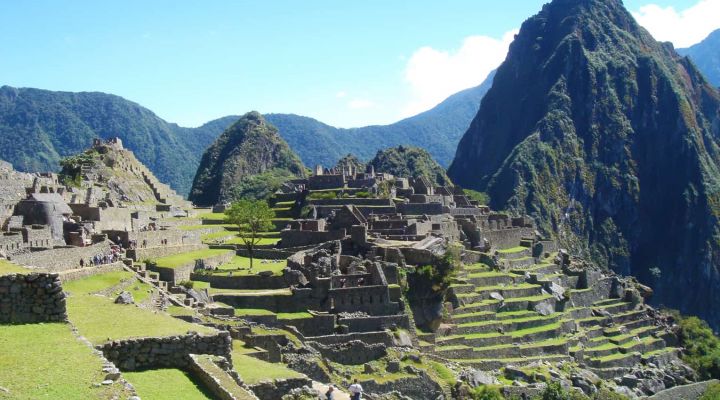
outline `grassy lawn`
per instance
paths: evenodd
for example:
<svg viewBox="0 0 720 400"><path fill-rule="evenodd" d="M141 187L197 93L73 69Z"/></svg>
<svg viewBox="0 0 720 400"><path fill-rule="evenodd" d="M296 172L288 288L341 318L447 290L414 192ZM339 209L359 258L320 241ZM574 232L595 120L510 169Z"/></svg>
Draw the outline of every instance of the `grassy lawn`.
<svg viewBox="0 0 720 400"><path fill-rule="evenodd" d="M232 250L220 249L205 249L196 251L181 253L156 259L155 262L158 267L175 268L191 263L195 260L208 258L221 255L225 253L232 252Z"/></svg>
<svg viewBox="0 0 720 400"><path fill-rule="evenodd" d="M209 293L213 295L218 294L242 295L251 296L277 296L279 295L288 296L292 295L292 291L288 288L276 289L224 289L210 288Z"/></svg>
<svg viewBox="0 0 720 400"><path fill-rule="evenodd" d="M255 244L260 245L273 245L277 244L280 240L279 238L275 238L263 237L259 239L259 241ZM227 244L231 244L244 245L244 240L240 237L235 237L231 239L224 242Z"/></svg>
<svg viewBox="0 0 720 400"><path fill-rule="evenodd" d="M210 242L219 241L219 240L234 236L236 235L236 233L231 231L226 230L222 230L220 231L201 235L201 240L204 242Z"/></svg>
<svg viewBox="0 0 720 400"><path fill-rule="evenodd" d="M201 384L194 381L187 373L177 369L161 369L139 372L126 372L122 374L135 388L139 396L143 399L170 399L179 400L212 399L214 398Z"/></svg>
<svg viewBox="0 0 720 400"><path fill-rule="evenodd" d="M249 275L250 258L246 257L240 256L236 256L229 262L218 266L219 271L218 271L213 274L226 274L232 271L234 275ZM262 271L271 271L276 275L281 275L283 270L287 265L287 261L283 259L278 261L272 260L264 260L255 258L253 261L253 268L252 275Z"/></svg>
<svg viewBox="0 0 720 400"><path fill-rule="evenodd" d="M120 384L95 388L93 384L103 382L105 374L101 372L102 368L102 361L92 354L92 350L73 336L70 325L61 323L46 324L6 325L0 326L0 385L10 391L7 398L20 399L109 399L116 395L120 398L128 398L130 393L124 393ZM2 391L0 397L5 398Z"/></svg>
<svg viewBox="0 0 720 400"><path fill-rule="evenodd" d="M66 303L69 319L87 339L96 344L103 343L111 339L121 339L134 337L157 336L168 336L178 334L183 334L190 330L202 333L213 333L213 329L185 322L163 313L157 313L132 305L124 305L114 304L114 298L99 295L92 293L107 289L119 283L123 278L124 271L98 275L67 283L65 289L71 294ZM127 288L135 288L135 283Z"/></svg>
<svg viewBox="0 0 720 400"><path fill-rule="evenodd" d="M197 217L198 218L205 220L212 220L216 221L221 220L225 220L227 216L223 213L215 213L209 212L211 213L206 213L198 214Z"/></svg>
<svg viewBox="0 0 720 400"><path fill-rule="evenodd" d="M30 272L30 270L12 263L4 259L0 259L0 275L5 275L19 273L26 273Z"/></svg>
<svg viewBox="0 0 720 400"><path fill-rule="evenodd" d="M240 351L233 349L232 359L235 371L239 374L243 381L248 384L253 384L265 380L302 377L303 375L286 367L286 366L280 363L269 363L244 354Z"/></svg>
<svg viewBox="0 0 720 400"><path fill-rule="evenodd" d="M498 253L503 254L515 253L523 251L529 249L526 247L520 246L516 246L516 247L504 249L501 249L497 250Z"/></svg>

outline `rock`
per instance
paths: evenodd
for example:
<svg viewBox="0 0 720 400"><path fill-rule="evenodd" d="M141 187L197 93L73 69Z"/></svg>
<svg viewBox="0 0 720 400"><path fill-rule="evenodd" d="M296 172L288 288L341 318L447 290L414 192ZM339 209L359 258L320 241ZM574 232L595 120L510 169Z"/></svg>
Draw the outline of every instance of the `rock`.
<svg viewBox="0 0 720 400"><path fill-rule="evenodd" d="M397 331L393 332L393 345L400 347L411 347L413 346L412 342L412 338L410 336L407 332L402 330Z"/></svg>
<svg viewBox="0 0 720 400"><path fill-rule="evenodd" d="M484 385L495 385L500 382L494 377L482 371L471 369L470 370L466 370L461 373L460 378L468 383L472 387Z"/></svg>
<svg viewBox="0 0 720 400"><path fill-rule="evenodd" d="M550 301L546 300L535 305L534 308L535 311L543 316L546 316L551 314L554 313L555 309L554 305L550 302Z"/></svg>
<svg viewBox="0 0 720 400"><path fill-rule="evenodd" d="M399 361L395 360L392 360L387 363L387 366L386 371L390 373L395 373L400 372L401 368L401 365Z"/></svg>
<svg viewBox="0 0 720 400"><path fill-rule="evenodd" d="M371 374L375 373L375 369L369 364L364 364L364 373L367 374Z"/></svg>
<svg viewBox="0 0 720 400"><path fill-rule="evenodd" d="M111 380L107 379L109 380L105 380L101 382L101 385L111 385L115 382L112 380Z"/></svg>
<svg viewBox="0 0 720 400"><path fill-rule="evenodd" d="M501 301L504 301L504 297L498 292L491 292L489 296L490 298Z"/></svg>
<svg viewBox="0 0 720 400"><path fill-rule="evenodd" d="M126 291L123 291L115 300L115 304L134 304L134 300L132 294Z"/></svg>
<svg viewBox="0 0 720 400"><path fill-rule="evenodd" d="M274 273L271 271L261 271L256 275L263 277L269 277L273 276Z"/></svg>
<svg viewBox="0 0 720 400"><path fill-rule="evenodd" d="M556 300L561 301L564 299L565 295L565 288L559 285L554 282L551 282L548 289L549 289L550 293L554 296Z"/></svg>

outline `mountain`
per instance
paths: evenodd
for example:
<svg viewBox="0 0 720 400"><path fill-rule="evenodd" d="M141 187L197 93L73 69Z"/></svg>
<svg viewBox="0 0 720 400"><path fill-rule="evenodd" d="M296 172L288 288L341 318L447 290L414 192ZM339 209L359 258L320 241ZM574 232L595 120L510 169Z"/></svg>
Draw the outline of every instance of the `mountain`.
<svg viewBox="0 0 720 400"><path fill-rule="evenodd" d="M697 67L714 86L720 87L720 29L713 31L706 39L688 48L677 50L679 54L690 57Z"/></svg>
<svg viewBox="0 0 720 400"><path fill-rule="evenodd" d="M431 156L426 150L416 147L399 146L376 152L376 156L368 163L373 166L376 172L390 173L396 176L417 178L423 175L435 185L445 186L451 184L446 172Z"/></svg>
<svg viewBox="0 0 720 400"><path fill-rule="evenodd" d="M255 186L254 177L263 174L281 177L306 176L305 168L300 160L280 136L276 128L266 122L263 116L256 112L251 112L246 114L226 130L203 154L189 197L195 204L207 206L233 200L244 195L236 192L239 187Z"/></svg>
<svg viewBox="0 0 720 400"><path fill-rule="evenodd" d="M37 89L2 86L0 90L0 158L11 163L20 171L60 171L59 160L83 151L96 138L120 137L127 148L161 180L180 193L188 194L203 151L226 129L241 117L227 116L209 122L198 128L186 128L165 121L146 108L115 95L93 92L57 92ZM431 110L390 125L348 129L338 129L310 118L286 114L266 115L267 121L279 127L280 133L306 164L332 166L345 154L353 153L365 160L371 159L377 150L402 144L413 144L425 147L445 166L450 162L456 145L477 110L480 100L492 82L492 74L482 85L455 94Z"/></svg>
<svg viewBox="0 0 720 400"><path fill-rule="evenodd" d="M209 145L224 128L218 128L220 122L208 124L196 129L183 128L166 122L146 108L117 96L102 93L84 92L80 93L58 92L27 88L14 88L4 85L0 90L0 158L12 163L19 171L59 171L59 160L83 151L92 144L94 138L120 137L129 149L164 182L183 193L188 191L200 157L200 151Z"/></svg>
<svg viewBox="0 0 720 400"><path fill-rule="evenodd" d="M432 109L417 115L389 125L378 125L347 129L333 127L311 118L290 114L265 114L267 120L278 128L281 135L298 154L306 165L313 166L320 164L327 167L332 166L346 154L351 153L363 160L370 160L378 150L401 145L410 145L425 148L442 166L447 166L451 162L457 144L477 111L481 100L491 85L494 75L493 71L481 85L454 94Z"/></svg>
<svg viewBox="0 0 720 400"><path fill-rule="evenodd" d="M655 290L654 301L707 319L716 328L720 327L720 227L720 95L688 59L678 55L669 44L659 43L632 18L619 0L555 0L524 23L468 131L461 140L448 174L456 184L488 193L494 209L507 209L534 217L542 230L555 234L564 247L652 285Z"/></svg>

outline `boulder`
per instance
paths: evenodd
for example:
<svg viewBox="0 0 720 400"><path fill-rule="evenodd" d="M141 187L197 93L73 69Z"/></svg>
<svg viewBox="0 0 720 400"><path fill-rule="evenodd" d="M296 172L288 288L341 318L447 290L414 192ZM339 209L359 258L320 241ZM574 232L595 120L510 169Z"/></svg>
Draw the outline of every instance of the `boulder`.
<svg viewBox="0 0 720 400"><path fill-rule="evenodd" d="M126 291L124 291L114 300L115 304L134 304L134 300L132 294Z"/></svg>

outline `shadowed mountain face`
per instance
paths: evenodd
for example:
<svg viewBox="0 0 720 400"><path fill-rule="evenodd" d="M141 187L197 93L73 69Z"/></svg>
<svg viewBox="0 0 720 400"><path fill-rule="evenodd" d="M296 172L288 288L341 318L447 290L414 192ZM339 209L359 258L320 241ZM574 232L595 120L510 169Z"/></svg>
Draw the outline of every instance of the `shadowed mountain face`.
<svg viewBox="0 0 720 400"><path fill-rule="evenodd" d="M555 0L523 25L468 131L461 140L448 174L458 185L488 192L493 209L506 208L533 216L544 231L556 234L564 246L655 286L654 301L704 317L716 327L720 327L720 297L712 294L720 289L720 238L717 219L720 214L719 128L720 95L688 60L680 57L671 47L657 42L635 22L619 0Z"/></svg>
<svg viewBox="0 0 720 400"><path fill-rule="evenodd" d="M305 169L302 163L278 133L276 128L266 122L262 115L256 112L252 112L245 115L226 130L204 153L194 180L189 199L199 205L208 206L223 202L234 200L233 190L247 180L255 176L273 171L277 175L305 177Z"/></svg>
<svg viewBox="0 0 720 400"><path fill-rule="evenodd" d="M701 42L688 48L677 50L679 54L687 56L695 63L698 68L713 86L720 87L720 28L710 34L708 37Z"/></svg>

